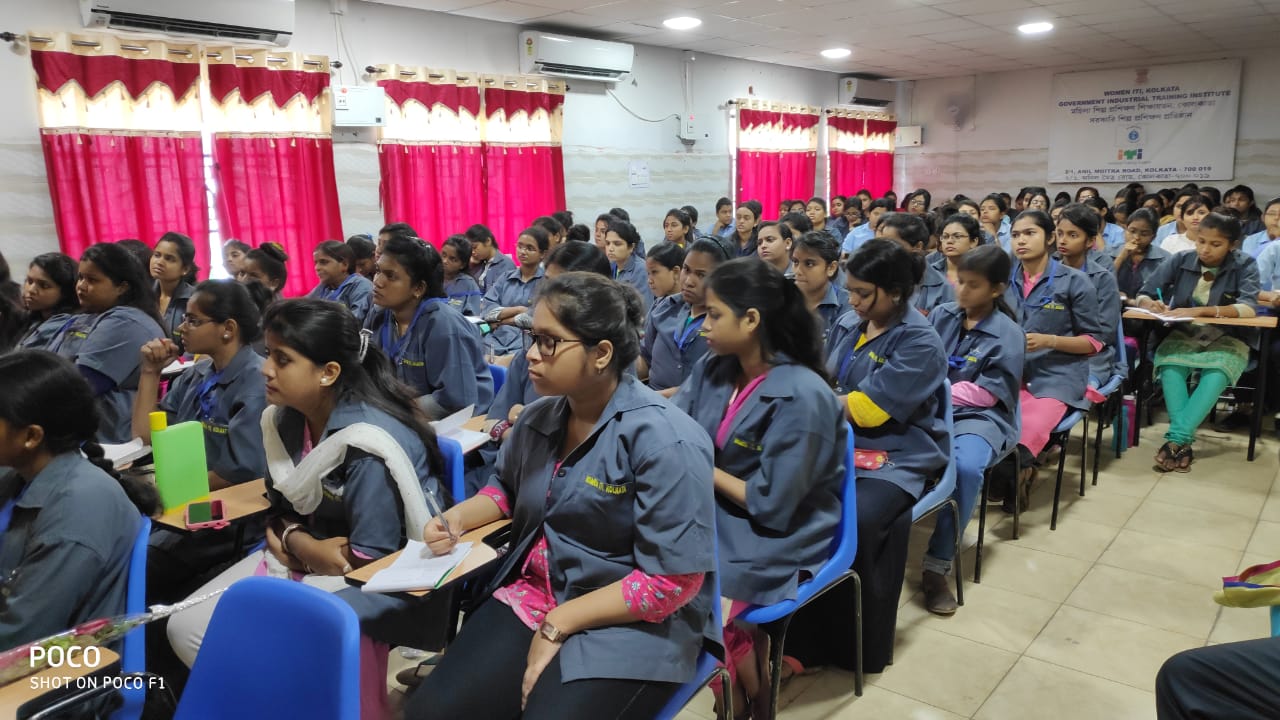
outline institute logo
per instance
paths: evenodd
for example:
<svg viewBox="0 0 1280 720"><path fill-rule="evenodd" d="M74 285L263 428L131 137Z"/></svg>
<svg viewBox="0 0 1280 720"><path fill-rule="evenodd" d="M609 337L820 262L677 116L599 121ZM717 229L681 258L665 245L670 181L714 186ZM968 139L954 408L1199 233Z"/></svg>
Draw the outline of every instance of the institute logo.
<svg viewBox="0 0 1280 720"><path fill-rule="evenodd" d="M1116 161L1130 161L1143 159L1143 146L1146 135L1145 127L1136 123L1118 128L1116 141L1117 150Z"/></svg>

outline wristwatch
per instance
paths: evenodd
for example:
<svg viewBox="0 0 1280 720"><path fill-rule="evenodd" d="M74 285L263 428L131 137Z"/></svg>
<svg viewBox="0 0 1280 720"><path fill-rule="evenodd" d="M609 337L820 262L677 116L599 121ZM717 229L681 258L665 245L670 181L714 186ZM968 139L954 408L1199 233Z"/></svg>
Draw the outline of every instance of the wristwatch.
<svg viewBox="0 0 1280 720"><path fill-rule="evenodd" d="M560 643L565 639L566 635L548 621L544 619L539 627L539 631L543 638L553 643Z"/></svg>

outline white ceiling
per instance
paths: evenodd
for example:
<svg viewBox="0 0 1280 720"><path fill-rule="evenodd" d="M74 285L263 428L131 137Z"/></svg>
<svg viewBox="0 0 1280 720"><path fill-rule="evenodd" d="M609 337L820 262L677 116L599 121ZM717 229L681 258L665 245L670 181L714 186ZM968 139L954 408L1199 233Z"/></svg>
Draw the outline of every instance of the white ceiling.
<svg viewBox="0 0 1280 720"><path fill-rule="evenodd" d="M864 73L896 79L922 79L1031 68L1081 69L1139 62L1149 64L1224 56L1259 48L1274 48L1280 40L1280 0L921 0L571 0L371 0L377 2L642 44L693 50L758 61L844 73ZM661 21L681 15L699 17L703 25L691 31L666 30ZM1027 37L1016 32L1018 24L1049 19L1056 28L1046 35ZM817 53L829 47L849 47L853 55L841 60L827 60Z"/></svg>

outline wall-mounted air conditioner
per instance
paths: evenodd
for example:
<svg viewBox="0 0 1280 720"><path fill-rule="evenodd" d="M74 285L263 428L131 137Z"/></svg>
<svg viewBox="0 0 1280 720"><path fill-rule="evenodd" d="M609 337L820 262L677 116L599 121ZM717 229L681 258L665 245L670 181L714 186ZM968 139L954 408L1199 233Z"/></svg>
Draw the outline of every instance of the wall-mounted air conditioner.
<svg viewBox="0 0 1280 720"><path fill-rule="evenodd" d="M840 104L882 108L895 101L897 89L895 83L852 77L843 77L839 79L840 86L838 95Z"/></svg>
<svg viewBox="0 0 1280 720"><path fill-rule="evenodd" d="M84 27L118 29L231 40L245 40L286 46L290 41L295 23L295 0L79 0Z"/></svg>
<svg viewBox="0 0 1280 720"><path fill-rule="evenodd" d="M526 31L519 34L520 69L522 73L547 75L566 78L607 82L616 82L631 71L634 58L634 46L627 44L560 35L538 31Z"/></svg>

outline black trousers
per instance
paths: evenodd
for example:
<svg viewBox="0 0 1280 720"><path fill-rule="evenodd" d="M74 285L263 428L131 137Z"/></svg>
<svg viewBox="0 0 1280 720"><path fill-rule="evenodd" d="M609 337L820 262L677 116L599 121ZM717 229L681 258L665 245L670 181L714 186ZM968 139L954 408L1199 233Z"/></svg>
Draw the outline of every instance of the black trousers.
<svg viewBox="0 0 1280 720"><path fill-rule="evenodd" d="M898 606L904 576L914 498L896 485L880 479L865 477L857 480L858 549L852 568L860 577L863 614L862 646L865 672L880 673L892 659ZM854 587L852 580L847 582L811 603L798 613L789 630L785 652L808 666L834 666L851 671L855 668Z"/></svg>
<svg viewBox="0 0 1280 720"><path fill-rule="evenodd" d="M1175 655L1165 662L1156 679L1156 706L1159 720L1272 720L1280 715L1280 637L1276 637L1191 649Z"/></svg>
<svg viewBox="0 0 1280 720"><path fill-rule="evenodd" d="M559 654L550 662L530 694L525 712L520 713L521 687L533 634L506 605L490 599L482 605L464 627L437 666L407 699L404 716L408 720L457 720L461 718L503 720L574 720L579 718L594 720L651 720L680 686L675 683L614 679L592 679L563 682ZM620 647L618 653L626 653L628 648Z"/></svg>

